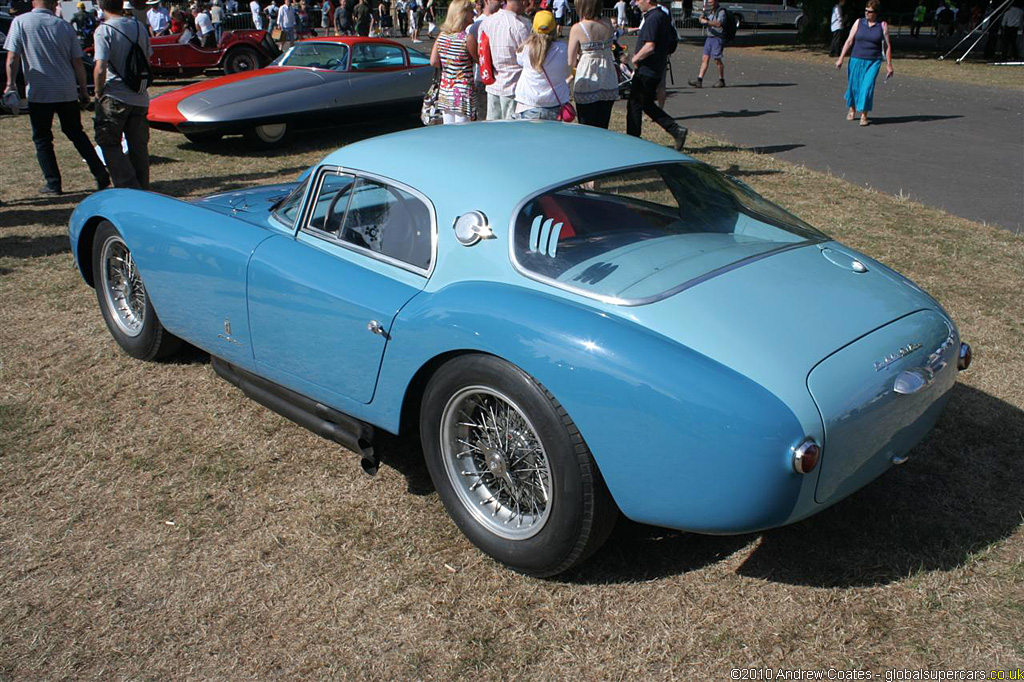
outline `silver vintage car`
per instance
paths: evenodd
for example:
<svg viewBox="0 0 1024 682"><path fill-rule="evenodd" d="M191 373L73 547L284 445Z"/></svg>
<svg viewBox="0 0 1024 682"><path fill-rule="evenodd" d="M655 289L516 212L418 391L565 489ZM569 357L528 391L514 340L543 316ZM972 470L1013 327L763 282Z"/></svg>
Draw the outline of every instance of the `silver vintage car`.
<svg viewBox="0 0 1024 682"><path fill-rule="evenodd" d="M270 146L281 144L294 129L321 127L365 120L382 115L394 116L418 111L434 74L426 55L391 40L359 37L333 37L300 41L265 68L233 74L190 85L153 98L147 115L151 126L158 129L180 132L194 143L213 143L226 134L244 134L255 144Z"/></svg>

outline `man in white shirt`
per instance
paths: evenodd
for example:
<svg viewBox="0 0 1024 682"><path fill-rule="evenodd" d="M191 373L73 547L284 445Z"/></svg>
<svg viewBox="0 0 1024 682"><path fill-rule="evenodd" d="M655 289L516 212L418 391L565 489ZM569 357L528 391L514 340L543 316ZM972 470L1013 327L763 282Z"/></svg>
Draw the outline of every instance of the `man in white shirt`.
<svg viewBox="0 0 1024 682"><path fill-rule="evenodd" d="M277 24L281 31L281 46L282 52L293 45L296 39L296 29L297 19L295 9L290 0L285 0L284 4L279 8L277 18Z"/></svg>
<svg viewBox="0 0 1024 682"><path fill-rule="evenodd" d="M220 0L213 0L212 6L210 7L209 12L214 29L216 43L219 45L222 33L222 26L224 18L224 9L221 7Z"/></svg>
<svg viewBox="0 0 1024 682"><path fill-rule="evenodd" d="M569 10L569 5L568 0L553 0L553 13L556 20L557 30L556 36L561 38L562 32L562 27L571 24L571 13Z"/></svg>
<svg viewBox="0 0 1024 682"><path fill-rule="evenodd" d="M170 23L170 17L169 12L162 4L162 0L150 0L147 4L152 6L147 12L147 20L153 36L158 36L165 35L168 31Z"/></svg>
<svg viewBox="0 0 1024 682"><path fill-rule="evenodd" d="M1004 12L1002 19L1002 33L1003 49L1002 54L1004 59L1008 61L1019 61L1020 58L1018 46L1018 33L1024 21L1024 9L1020 0L1016 0L1011 7Z"/></svg>
<svg viewBox="0 0 1024 682"><path fill-rule="evenodd" d="M624 32L628 29L627 5L626 0L619 0L614 5L616 25L615 28L620 31Z"/></svg>
<svg viewBox="0 0 1024 682"><path fill-rule="evenodd" d="M840 0L833 6L830 23L831 34L830 57L838 57L842 46L843 22L843 6L846 0Z"/></svg>
<svg viewBox="0 0 1024 682"><path fill-rule="evenodd" d="M215 37L215 32L211 18L205 8L196 8L194 11L194 17L197 31L201 47L208 48L216 48Z"/></svg>
<svg viewBox="0 0 1024 682"><path fill-rule="evenodd" d="M528 38L532 30L530 23L522 14L525 8L523 0L506 0L505 7L485 19L480 28L488 37L493 69L495 73L495 82L487 86L487 120L513 119L515 104L515 88L522 70L516 58L518 49Z"/></svg>

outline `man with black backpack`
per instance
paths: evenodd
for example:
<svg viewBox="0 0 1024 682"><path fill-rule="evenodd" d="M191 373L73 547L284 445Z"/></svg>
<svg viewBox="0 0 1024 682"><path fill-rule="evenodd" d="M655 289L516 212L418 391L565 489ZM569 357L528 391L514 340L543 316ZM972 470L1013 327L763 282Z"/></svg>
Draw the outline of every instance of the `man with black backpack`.
<svg viewBox="0 0 1024 682"><path fill-rule="evenodd" d="M148 149L149 131L147 117L149 103L148 88L152 78L148 60L152 52L146 27L135 19L122 16L122 0L99 0L106 21L95 31L95 59L94 76L96 101L95 138L101 149L115 187L149 189L149 160ZM128 148L127 157L122 150L122 135L126 139Z"/></svg>
<svg viewBox="0 0 1024 682"><path fill-rule="evenodd" d="M725 43L729 41L735 34L735 22L724 9L720 7L717 0L707 0L700 18L700 23L705 27L707 34L704 46L702 60L697 79L689 81L689 85L698 88L702 87L703 78L708 68L710 60L714 59L717 65L720 77L713 87L725 87L723 55Z"/></svg>

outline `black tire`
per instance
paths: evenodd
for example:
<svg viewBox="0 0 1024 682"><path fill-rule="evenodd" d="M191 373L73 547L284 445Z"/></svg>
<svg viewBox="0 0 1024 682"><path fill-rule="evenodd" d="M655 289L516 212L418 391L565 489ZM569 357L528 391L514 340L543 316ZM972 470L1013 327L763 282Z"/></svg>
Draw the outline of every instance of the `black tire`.
<svg viewBox="0 0 1024 682"><path fill-rule="evenodd" d="M469 540L485 553L520 573L547 578L579 565L606 541L619 512L578 429L556 398L522 370L494 356L474 354L459 357L442 366L430 380L424 393L420 415L420 432L428 470L446 510ZM472 435L460 441L451 428L464 429L474 418L463 405L475 406L486 421L487 408L473 399L491 393L498 404L513 408L512 416L521 415L526 428L517 431L510 426L503 440L499 435L497 442L506 444L503 454L477 440L490 454L479 448L460 454L452 450L474 440ZM514 511L525 497L502 492L491 458L498 457L503 476L541 476L512 470L517 452L540 453L522 471L545 471L547 489L543 498L545 510L535 515L519 514L519 521L528 523L526 531L516 528ZM473 470L480 492L474 493L464 470ZM503 528L532 535L512 538L499 535ZM521 436L522 432L541 447L530 449ZM490 496L494 503L477 502L473 495ZM495 496L516 502L502 507ZM520 455L517 466L528 458ZM529 482L536 491L542 488Z"/></svg>
<svg viewBox="0 0 1024 682"><path fill-rule="evenodd" d="M261 65L261 57L258 51L250 47L240 46L231 49L225 56L223 62L223 66L225 73L230 74L259 69Z"/></svg>
<svg viewBox="0 0 1024 682"><path fill-rule="evenodd" d="M223 132L204 132L202 133L184 133L185 138L196 145L206 145L215 144L223 138Z"/></svg>
<svg viewBox="0 0 1024 682"><path fill-rule="evenodd" d="M93 243L92 263L95 289L100 309L108 329L115 340L124 351L133 357L144 360L154 360L167 357L179 349L182 341L165 330L153 307L140 275L135 268L127 245L115 227L109 221L104 221L98 226ZM134 272L134 277L119 278L120 272L116 273L107 264L125 263L123 254L127 255L127 268ZM118 281L132 280L132 287L119 287ZM117 300L123 302L119 307Z"/></svg>
<svg viewBox="0 0 1024 682"><path fill-rule="evenodd" d="M286 144L290 136L290 126L286 123L278 123L274 124L267 124L247 129L244 133L245 140L251 146L262 149L269 149Z"/></svg>

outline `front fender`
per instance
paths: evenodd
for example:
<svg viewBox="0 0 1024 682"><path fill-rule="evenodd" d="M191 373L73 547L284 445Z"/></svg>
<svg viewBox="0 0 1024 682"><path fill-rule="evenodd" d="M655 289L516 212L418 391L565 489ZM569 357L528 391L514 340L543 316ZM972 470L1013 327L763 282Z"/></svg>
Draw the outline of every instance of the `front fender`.
<svg viewBox="0 0 1024 682"><path fill-rule="evenodd" d="M257 245L272 234L269 227L263 227L190 203L153 193L138 190L116 189L98 193L84 200L72 214L69 229L72 251L86 280L90 278L91 236L100 220L108 220L115 226L129 248L161 323L173 334L228 361L249 368L252 364L252 348L248 325L246 293L246 267Z"/></svg>
<svg viewBox="0 0 1024 682"><path fill-rule="evenodd" d="M790 449L807 435L791 409L766 389L727 367L627 319L545 293L504 284L475 282L450 285L434 293L418 295L402 310L394 324L383 365L376 405L384 428L396 429L408 380L432 358L457 349L489 353L515 364L545 386L562 404L583 434L616 502L627 517L640 522L711 533L744 532L777 525L811 513L815 477L793 473Z"/></svg>

